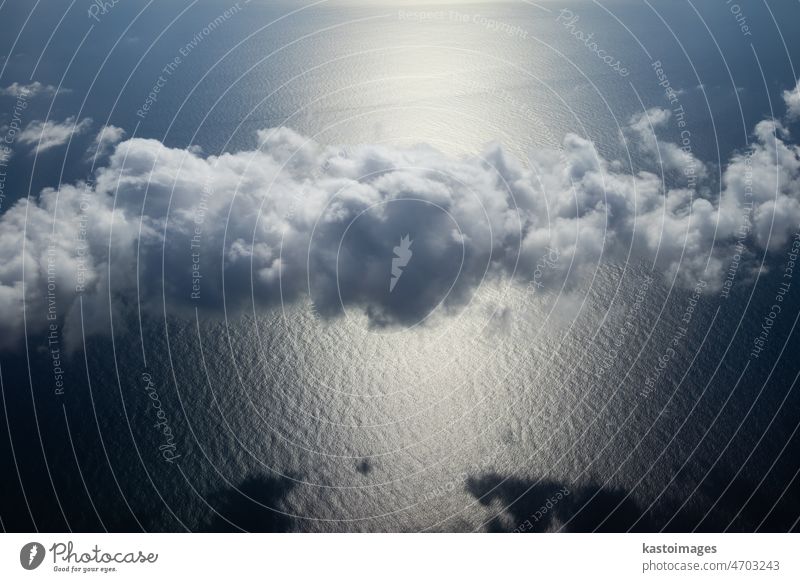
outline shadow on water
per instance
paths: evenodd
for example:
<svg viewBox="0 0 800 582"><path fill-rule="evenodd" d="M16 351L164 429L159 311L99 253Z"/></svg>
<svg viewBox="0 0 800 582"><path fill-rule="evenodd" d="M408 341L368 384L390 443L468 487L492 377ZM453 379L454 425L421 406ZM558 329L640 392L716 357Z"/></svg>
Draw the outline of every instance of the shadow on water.
<svg viewBox="0 0 800 582"><path fill-rule="evenodd" d="M549 532L553 531L576 532L723 532L778 532L797 531L800 512L800 486L797 479L787 479L772 487L767 487L722 471L712 471L693 493L682 496L674 492L661 498L650 508L641 506L625 489L604 487L594 484L576 486L551 480L529 480L505 477L493 473L469 478L466 483L466 491L494 514L484 528L490 532Z"/></svg>
<svg viewBox="0 0 800 582"><path fill-rule="evenodd" d="M293 482L286 478L262 476L249 476L238 487L225 490L209 497L208 502L217 512L201 529L207 532L242 532L279 533L292 531L293 519L284 513L281 508L285 497L294 486Z"/></svg>
<svg viewBox="0 0 800 582"><path fill-rule="evenodd" d="M800 482L795 474L783 476L774 471L761 485L752 480L734 476L729 470L715 469L710 472L699 489L699 500L685 505L679 509L666 504L659 510L669 522L664 529L677 532L692 531L713 533L722 531L741 532L780 532L797 531L800 514Z"/></svg>
<svg viewBox="0 0 800 582"><path fill-rule="evenodd" d="M647 531L652 527L646 516L635 525L642 513L641 509L622 489L605 489L596 485L576 486L549 480L534 481L512 478L504 478L496 473L469 478L466 483L467 491L483 505L503 510L487 523L486 530L492 532L543 532L559 530L571 532L589 532L593 531L610 532L626 531L631 528L635 531Z"/></svg>

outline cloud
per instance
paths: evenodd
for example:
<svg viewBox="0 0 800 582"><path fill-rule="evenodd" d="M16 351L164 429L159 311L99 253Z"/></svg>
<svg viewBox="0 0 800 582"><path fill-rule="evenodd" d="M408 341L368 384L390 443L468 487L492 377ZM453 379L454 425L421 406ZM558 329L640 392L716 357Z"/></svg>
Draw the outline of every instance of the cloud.
<svg viewBox="0 0 800 582"><path fill-rule="evenodd" d="M96 160L106 156L110 153L114 145L120 142L125 137L126 133L123 129L113 125L106 125L98 132L86 153L88 159L92 159Z"/></svg>
<svg viewBox="0 0 800 582"><path fill-rule="evenodd" d="M399 147L365 144L344 149L322 146L285 127L261 131L258 149L205 157L197 148L173 149L154 139L133 138L118 143L91 183L81 182L43 191L33 203L20 202L0 216L0 335L9 344L21 333L23 302L31 331L44 326L51 307L68 334L80 329L78 295L83 297L82 307L87 333L104 328L110 310L135 306L137 287L144 308L162 312L162 287L169 314L217 313L255 307L263 309L310 298L320 316L333 318L349 312L366 314L373 325L417 324L434 312L440 316L459 310L486 278L513 278L522 285L535 278L544 286L573 288L602 261L653 261L664 274L692 286L701 277L719 286L746 216L747 246L752 253L783 248L800 223L800 153L778 121L759 122L751 148L733 155L725 169L720 194L713 195L705 173L700 171L696 187L665 187L661 175L646 171L631 172L617 161L603 159L592 142L573 134L565 136L562 151L538 150L527 168L497 144L489 145L480 156L455 158L426 145ZM632 119L624 134L677 168L700 163L692 154L651 134L670 117L667 111L653 110ZM395 249L407 235L413 241L412 252L393 291L390 287ZM541 273L542 257L553 257L556 248L559 259ZM56 300L48 300L48 286L55 290Z"/></svg>
<svg viewBox="0 0 800 582"><path fill-rule="evenodd" d="M52 85L45 85L38 81L27 84L22 84L15 82L4 88L0 87L0 95L2 96L31 98L40 95L53 96L59 93L65 93L70 91L63 88L59 89Z"/></svg>
<svg viewBox="0 0 800 582"><path fill-rule="evenodd" d="M681 146L661 140L657 136L656 130L664 128L672 117L672 113L668 109L652 108L644 112L633 116L626 129L633 146L640 148L653 161L657 162L660 168L666 171L674 171L685 175L687 183L694 187L698 179L704 179L708 177L708 172L704 163L693 155L691 141L687 139Z"/></svg>
<svg viewBox="0 0 800 582"><path fill-rule="evenodd" d="M46 121L36 120L31 122L18 136L18 142L22 145L35 145L31 153L40 153L53 148L58 147L66 143L72 135L80 135L89 129L92 123L91 118L85 118L77 123L75 116L70 116L62 122L50 120Z"/></svg>
<svg viewBox="0 0 800 582"><path fill-rule="evenodd" d="M800 119L800 81L799 79L794 89L790 90L785 90L783 93L783 98L787 107L787 117L791 120L796 120Z"/></svg>

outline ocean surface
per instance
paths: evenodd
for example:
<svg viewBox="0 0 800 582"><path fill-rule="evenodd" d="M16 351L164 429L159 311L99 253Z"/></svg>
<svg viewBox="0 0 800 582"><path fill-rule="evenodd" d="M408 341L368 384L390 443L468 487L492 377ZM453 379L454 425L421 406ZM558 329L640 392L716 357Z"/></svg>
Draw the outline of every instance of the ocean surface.
<svg viewBox="0 0 800 582"><path fill-rule="evenodd" d="M782 251L762 271L739 276L728 298L713 290L698 298L647 262L600 263L577 291L532 293L524 281L490 280L457 312L411 329L375 328L356 310L334 319L318 316L307 300L278 308L212 316L179 309L166 298L153 313L121 308L104 331L64 349L65 394L55 395L46 335L30 333L21 349L1 353L0 520L7 531L514 531L716 531L796 531L800 514L800 395L797 390L800 289L790 290L761 357L748 356L781 283ZM757 121L785 113L780 93L795 86L798 76L800 3L740 1L750 36L725 1L504 2L420 5L200 1L120 2L92 19L89 1L0 4L0 87L34 80L65 89L53 98L33 98L25 120L74 116L120 127L128 134L214 155L258 148L257 130L283 126L344 151L359 144L428 145L454 156L477 155L495 141L525 163L534 149L560 149L568 132L585 137L608 159L620 160L634 172L655 170L652 161L628 150L620 134L632 116L652 107L671 107L652 65L660 60L685 112L695 155L707 163L718 189L726 160L749 145ZM13 156L1 211L42 189L93 175L84 153L93 135L86 132L58 151ZM630 73L623 77L565 27L563 9L580 17L576 24ZM167 449L152 408L155 393L173 436ZM14 100L0 96L0 126L9 122ZM681 128L667 123L661 136L680 144ZM142 109L161 74L165 80L150 109ZM691 304L691 323L681 321Z"/></svg>

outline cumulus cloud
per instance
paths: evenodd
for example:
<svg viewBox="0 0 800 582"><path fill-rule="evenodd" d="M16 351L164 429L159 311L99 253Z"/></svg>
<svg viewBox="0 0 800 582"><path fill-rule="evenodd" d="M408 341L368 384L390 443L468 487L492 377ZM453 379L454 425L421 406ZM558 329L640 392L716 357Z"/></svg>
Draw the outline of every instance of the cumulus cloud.
<svg viewBox="0 0 800 582"><path fill-rule="evenodd" d="M53 96L59 93L65 93L70 91L64 88L60 89L52 85L45 85L38 81L27 84L22 84L15 82L4 88L0 87L0 96L19 97L31 98L40 95Z"/></svg>
<svg viewBox="0 0 800 582"><path fill-rule="evenodd" d="M590 140L567 134L561 151L537 150L526 167L494 143L479 156L455 158L424 145L409 147L367 145L339 148L322 146L284 127L259 132L260 148L208 157L198 150L169 148L157 140L134 138L118 143L91 183L67 184L43 191L34 203L19 202L0 217L0 305L4 338L19 336L24 301L30 330L46 324L49 286L56 290L58 319L76 330L80 294L87 330L102 326L110 307L131 306L137 290L145 308L161 308L162 292L170 313L201 311L211 313L247 307L267 308L310 298L321 315L332 318L354 309L367 314L374 325L418 323L435 311L445 314L462 306L485 278L512 278L523 285L536 276L540 285L573 286L600 261L649 260L691 286L699 277L720 283L746 215L747 245L753 252L779 249L800 224L800 152L777 121L760 122L751 147L733 156L725 169L721 193L712 197L711 188L667 187L658 173L628 171L620 162L604 159ZM662 142L644 127L661 127L669 112L653 110L632 119L626 133L679 169L700 162L679 146ZM413 242L395 287L390 287L395 250L406 236ZM557 248L560 259L548 272L536 274L537 265ZM699 185L707 178L701 167Z"/></svg>
<svg viewBox="0 0 800 582"><path fill-rule="evenodd" d="M106 125L97 133L92 143L86 153L87 158L95 160L106 156L110 153L114 145L118 144L125 137L126 133L122 128L112 125Z"/></svg>
<svg viewBox="0 0 800 582"><path fill-rule="evenodd" d="M38 120L32 121L19 135L17 139L21 145L33 145L32 153L40 153L65 144L72 135L78 135L87 131L91 127L92 121L89 117L77 122L73 115L61 122L50 120L46 121Z"/></svg>
<svg viewBox="0 0 800 582"><path fill-rule="evenodd" d="M800 81L799 79L794 89L783 91L783 98L787 107L787 115L790 120L796 120L800 119Z"/></svg>
<svg viewBox="0 0 800 582"><path fill-rule="evenodd" d="M632 146L637 147L649 156L651 160L657 163L659 168L667 172L677 172L685 176L685 181L690 187L694 187L700 179L708 178L708 172L705 164L693 154L691 140L687 139L685 143L678 145L658 138L658 131L664 128L672 117L672 113L668 109L658 108L652 108L633 117L626 128Z"/></svg>

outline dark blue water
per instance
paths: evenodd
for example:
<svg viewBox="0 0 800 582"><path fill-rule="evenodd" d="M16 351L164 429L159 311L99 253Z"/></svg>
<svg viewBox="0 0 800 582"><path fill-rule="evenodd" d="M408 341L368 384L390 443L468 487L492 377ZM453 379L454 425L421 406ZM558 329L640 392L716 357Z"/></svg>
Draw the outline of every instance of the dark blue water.
<svg viewBox="0 0 800 582"><path fill-rule="evenodd" d="M553 292L531 302L522 288L495 281L481 288L464 317L396 339L356 321L318 318L303 301L280 311L198 317L168 297L138 319L134 298L114 295L114 320L87 318L101 329L63 357L65 393L56 395L47 338L38 331L2 354L0 519L6 530L514 531L563 489L569 492L532 530L790 530L800 514L798 474L797 289L790 290L764 350L756 359L749 354L780 287L785 253L778 249L761 273L741 274L728 299L715 290L702 294L684 337L679 330L693 293L643 262L601 264L592 283L563 300ZM202 30L233 5L213 0L163 3L121 2L97 21L86 15L89 3L7 2L0 9L0 54L6 55L0 86L33 80L68 89L54 97L34 97L24 121L91 117L95 131L105 123L178 149L197 145L207 155L257 148L256 130L283 125L330 145L427 143L453 156L478 153L489 141L499 141L521 160L542 147L558 147L569 131L590 139L606 159L620 159L631 171L654 170L653 160L626 151L619 129L644 108L670 106L651 64L660 61L686 112L694 153L710 167L710 198L720 186L719 174L732 153L748 147L757 121L786 114L780 93L796 84L799 47L792 25L800 14L797 4L740 2L750 35L723 2L541 3L545 9L520 2L419 7L412 10L447 16L414 17L410 7L243 2L207 36ZM35 157L20 149L9 166L3 211L30 193L93 175L85 152L95 132L85 132L66 145ZM625 78L607 66L556 19L563 7L579 17L578 25L631 71ZM159 77L167 78L147 114L138 115ZM9 121L14 99L0 96L0 126ZM681 127L668 122L661 137L679 142ZM484 15L518 32L489 30ZM155 417L155 398L165 415Z"/></svg>

